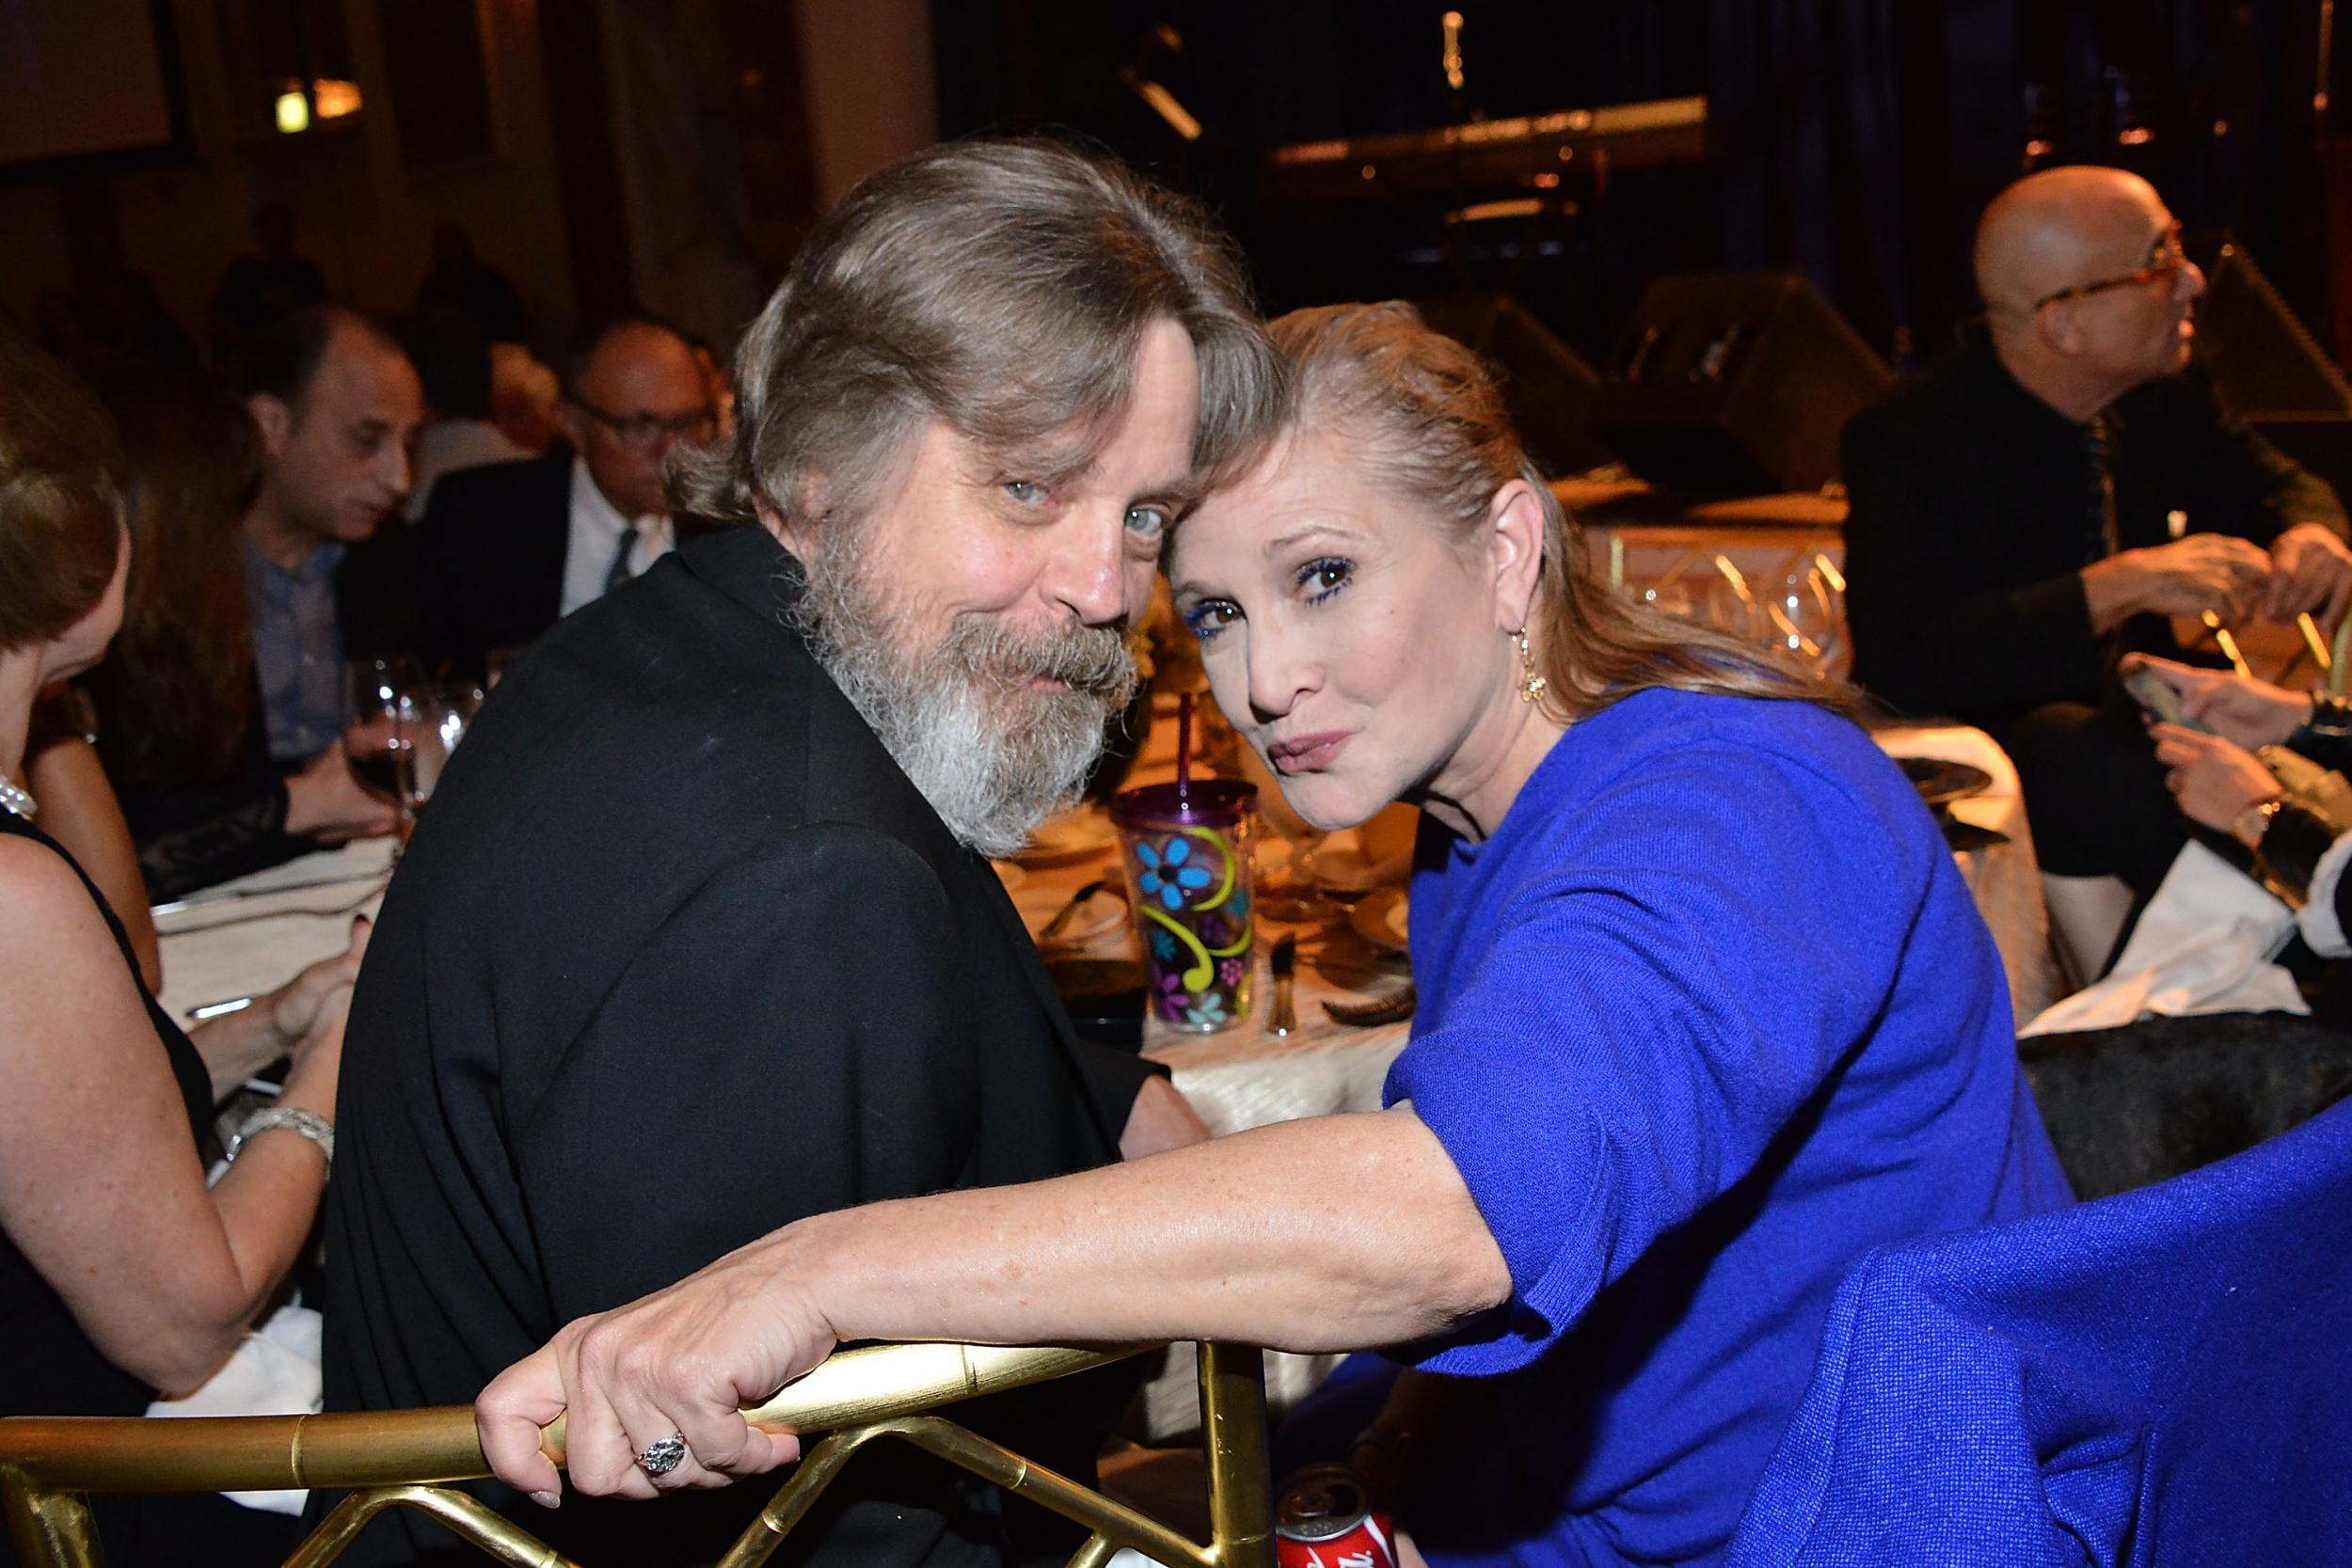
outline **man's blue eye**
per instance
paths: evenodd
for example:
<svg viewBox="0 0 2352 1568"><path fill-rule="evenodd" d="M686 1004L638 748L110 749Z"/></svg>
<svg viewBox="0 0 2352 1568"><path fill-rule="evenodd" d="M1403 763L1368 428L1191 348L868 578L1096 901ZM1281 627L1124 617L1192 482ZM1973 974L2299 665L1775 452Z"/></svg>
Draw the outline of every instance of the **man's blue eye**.
<svg viewBox="0 0 2352 1568"><path fill-rule="evenodd" d="M1125 526L1132 531L1139 533L1154 533L1164 530L1167 523L1167 514L1157 506L1137 506L1129 508L1125 516Z"/></svg>
<svg viewBox="0 0 2352 1568"><path fill-rule="evenodd" d="M1045 492L1043 486L1034 482L1016 480L1006 482L1002 487L1007 494L1017 502L1026 506L1044 499Z"/></svg>

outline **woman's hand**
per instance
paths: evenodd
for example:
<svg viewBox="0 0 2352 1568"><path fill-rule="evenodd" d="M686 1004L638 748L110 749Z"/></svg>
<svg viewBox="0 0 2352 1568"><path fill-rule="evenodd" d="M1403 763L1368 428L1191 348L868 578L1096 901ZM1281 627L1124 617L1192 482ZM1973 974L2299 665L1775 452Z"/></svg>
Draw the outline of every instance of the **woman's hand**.
<svg viewBox="0 0 2352 1568"><path fill-rule="evenodd" d="M283 831L292 835L312 837L330 844L389 833L398 826L399 815L395 807L365 792L351 770L342 746L339 741L285 780L289 804Z"/></svg>
<svg viewBox="0 0 2352 1568"><path fill-rule="evenodd" d="M800 1281L796 1227L789 1227L723 1258L679 1284L607 1313L572 1322L546 1347L501 1374L475 1402L484 1453L498 1477L550 1508L559 1497L558 1471L540 1449L540 1428L567 1413L567 1465L574 1487L583 1495L649 1497L663 1490L713 1487L769 1471L799 1456L798 1440L751 1428L739 1413L824 1360L837 1343L834 1330ZM638 1465L637 1456L651 1445L674 1434L683 1437L689 1455L658 1481Z"/></svg>
<svg viewBox="0 0 2352 1568"><path fill-rule="evenodd" d="M2169 685L2181 697L2183 712L2238 746L2249 751L2267 744L2282 743L2312 718L2312 697L2227 671L2205 669L2144 655L2126 660L2125 669L2143 668Z"/></svg>
<svg viewBox="0 0 2352 1568"><path fill-rule="evenodd" d="M2220 736L2204 735L2170 723L2153 726L2157 758L2169 768L2166 782L2183 814L2202 826L2226 833L2234 833L2236 821L2250 808L2281 796L2280 785L2265 767L2249 752Z"/></svg>
<svg viewBox="0 0 2352 1568"><path fill-rule="evenodd" d="M312 964L270 996L267 1003L269 1021L282 1047L298 1054L329 1033L339 1036L373 927L372 920L362 914L353 919L350 943L343 954Z"/></svg>

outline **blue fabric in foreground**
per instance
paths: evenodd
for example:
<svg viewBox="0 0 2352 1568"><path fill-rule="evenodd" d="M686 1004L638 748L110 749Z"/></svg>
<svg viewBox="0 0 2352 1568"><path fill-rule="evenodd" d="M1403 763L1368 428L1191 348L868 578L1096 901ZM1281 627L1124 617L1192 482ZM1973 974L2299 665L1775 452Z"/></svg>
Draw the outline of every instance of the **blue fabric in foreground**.
<svg viewBox="0 0 2352 1568"><path fill-rule="evenodd" d="M2210 1564L2352 1562L2352 1101L2267 1144L2181 1178L2077 1208L1936 1240L1883 1246L1856 1266L1835 1301L1814 1381L1740 1528L1730 1560L1738 1568Z"/></svg>

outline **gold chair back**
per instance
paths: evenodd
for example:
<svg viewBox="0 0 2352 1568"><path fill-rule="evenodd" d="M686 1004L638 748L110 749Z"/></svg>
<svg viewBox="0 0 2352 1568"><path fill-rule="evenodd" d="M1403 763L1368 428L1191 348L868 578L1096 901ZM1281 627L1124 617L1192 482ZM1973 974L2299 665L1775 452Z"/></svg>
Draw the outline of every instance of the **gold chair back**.
<svg viewBox="0 0 2352 1568"><path fill-rule="evenodd" d="M1274 1560L1262 1356L1255 1348L1204 1343L1197 1348L1212 1538L1201 1544L930 1412L937 1406L1070 1374L1157 1347L1066 1348L906 1344L841 1352L746 1416L764 1429L823 1433L723 1559L723 1568L762 1564L861 1447L884 1436L911 1443L1077 1522L1090 1532L1071 1568L1101 1568L1123 1545L1176 1568L1271 1568ZM356 1534L388 1507L417 1508L511 1568L564 1568L566 1560L452 1483L487 1477L469 1406L300 1417L170 1419L27 1417L0 1419L0 1505L22 1562L45 1568L103 1568L87 1495L317 1488L354 1489L287 1560L286 1568L313 1568L333 1560ZM563 1464L563 1422L546 1433L548 1455Z"/></svg>

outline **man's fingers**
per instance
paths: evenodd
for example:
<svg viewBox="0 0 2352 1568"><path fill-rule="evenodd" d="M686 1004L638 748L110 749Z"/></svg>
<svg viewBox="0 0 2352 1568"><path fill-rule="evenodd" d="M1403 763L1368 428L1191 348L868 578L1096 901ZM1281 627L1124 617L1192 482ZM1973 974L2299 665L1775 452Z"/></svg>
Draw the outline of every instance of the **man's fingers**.
<svg viewBox="0 0 2352 1568"><path fill-rule="evenodd" d="M2322 635L2331 637L2344 617L2348 602L2352 602L2352 570L2337 575L2325 606L2316 617Z"/></svg>

